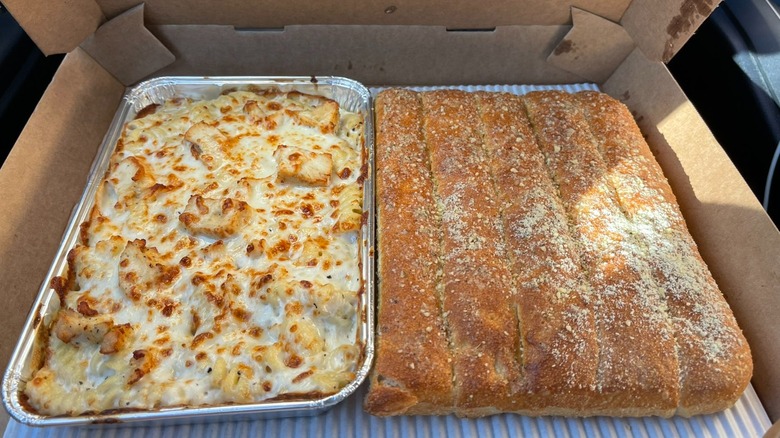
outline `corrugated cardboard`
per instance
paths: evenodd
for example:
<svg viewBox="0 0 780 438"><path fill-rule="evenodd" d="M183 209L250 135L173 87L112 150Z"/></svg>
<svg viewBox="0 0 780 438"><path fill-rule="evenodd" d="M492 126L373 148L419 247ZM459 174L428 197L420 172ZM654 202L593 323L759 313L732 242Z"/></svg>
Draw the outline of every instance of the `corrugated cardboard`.
<svg viewBox="0 0 780 438"><path fill-rule="evenodd" d="M238 31L229 26L202 26L163 25L149 27L176 56L176 61L156 74L237 75L269 75L282 74L346 76L370 84L441 84L509 82L514 83L536 83L540 81L566 82L581 81L580 77L547 63L546 57L568 30L568 26L507 26L488 31L451 31L439 26L417 26L323 25L289 26L277 31Z"/></svg>
<svg viewBox="0 0 780 438"><path fill-rule="evenodd" d="M144 27L144 6L141 4L114 18L102 25L80 45L94 59L98 61L105 69L125 85L131 84L141 77L146 76L172 63L175 59L174 55L153 35ZM144 62L137 62L140 58Z"/></svg>
<svg viewBox="0 0 780 438"><path fill-rule="evenodd" d="M572 8L572 27L565 37L561 40L547 59L549 63L565 70L576 74L589 81L599 83L604 82L633 50L635 46L634 42L622 26L599 16L577 8ZM598 59L598 63L582 61Z"/></svg>
<svg viewBox="0 0 780 438"><path fill-rule="evenodd" d="M0 173L0 206L6 217L0 232L0 283L4 285L0 351L0 365L5 365L28 308L45 274L71 210L83 188L91 161L128 81L165 74L226 75L336 74L375 84L564 83L595 77L605 90L631 107L673 186L692 231L753 348L755 367L754 384L772 419L780 419L780 366L780 328L775 321L780 307L780 235L661 61L671 57L715 6L706 0L586 0L575 2L531 0L444 1L326 1L294 0L284 3L265 1L154 0L146 2L142 13L130 11L130 26L106 25L139 3L127 0L73 0L64 8L42 0L3 0L45 52L70 51ZM135 28L137 35L126 35L129 42L141 35L145 45L173 53L176 61L156 71L169 58L103 49L94 40L105 39L115 46L124 40L111 32L125 32ZM138 69L125 76L121 66L129 60ZM582 52L565 51L567 39ZM572 29L572 6L577 6L576 21ZM101 32L85 42L100 26Z"/></svg>
<svg viewBox="0 0 780 438"><path fill-rule="evenodd" d="M621 23L632 36L636 43L650 59L668 62L684 44L718 4L720 0L644 0L632 2L622 18Z"/></svg>

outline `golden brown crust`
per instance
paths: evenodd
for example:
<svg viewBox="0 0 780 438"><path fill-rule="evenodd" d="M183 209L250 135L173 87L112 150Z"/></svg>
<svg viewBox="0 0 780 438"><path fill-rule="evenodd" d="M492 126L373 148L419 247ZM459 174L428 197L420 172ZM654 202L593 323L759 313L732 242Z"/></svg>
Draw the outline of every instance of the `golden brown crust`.
<svg viewBox="0 0 780 438"><path fill-rule="evenodd" d="M622 207L635 224L640 224L641 236L646 240L647 254L657 284L663 290L675 335L680 368L680 402L677 412L682 415L691 415L713 412L724 409L735 402L749 382L752 372L752 362L749 347L720 291L698 252L697 246L690 235L670 187L627 108L617 101L602 93L584 92L574 96L587 115L590 125L609 170L609 175L619 197ZM676 260L672 264L663 260Z"/></svg>
<svg viewBox="0 0 780 438"><path fill-rule="evenodd" d="M631 224L625 219L608 179L606 166L597 151L587 123L569 93L553 91L531 93L524 98L538 141L569 217L573 232L580 245L581 259L591 285L600 348L598 379L591 403L593 412L608 414L617 409L633 408L646 410L649 415L671 415L678 403L678 367L674 350L673 332L654 284L648 279L646 262L641 256L641 249L632 234Z"/></svg>
<svg viewBox="0 0 780 438"><path fill-rule="evenodd" d="M613 99L598 93L535 92L526 96L446 90L422 93L392 89L377 99L377 162L380 298L377 361L365 407L377 415L456 413L464 417L506 412L536 415L591 416L689 415L719 411L734 403L746 386L752 371L749 348L685 226L674 196L627 109ZM443 308L435 315L449 342L421 354L439 358L439 369L431 359L413 372L395 351L421 351L420 325L413 313L438 297ZM396 269L417 266L413 293L400 285ZM409 244L419 245L417 252L398 250ZM451 396L436 401L431 390ZM420 210L430 214L423 219L409 212ZM446 374L450 385L436 378ZM429 239L418 238L423 228ZM443 366L440 358L452 358Z"/></svg>
<svg viewBox="0 0 780 438"><path fill-rule="evenodd" d="M473 95L455 90L443 90L423 94L425 144L429 147L437 201L442 214L443 248L444 305L454 351L455 395L456 414L470 416L512 410L518 399L512 396L520 389L521 378L517 352L519 341L518 325L513 307L514 288L511 273L505 263L506 258L498 202L491 196L484 196L492 191L492 179L484 156L481 135L478 129L479 112Z"/></svg>
<svg viewBox="0 0 780 438"><path fill-rule="evenodd" d="M364 405L374 415L389 415L419 412L418 406L452 406L452 385L451 358L437 289L440 281L440 220L433 195L433 186L426 152L422 137L422 106L416 93L400 90L387 90L376 99L378 145L376 149L378 216L378 239L383 250L379 253L378 268L380 279L378 300L377 359L371 377L371 390Z"/></svg>
<svg viewBox="0 0 780 438"><path fill-rule="evenodd" d="M576 243L570 234L565 212L544 164L544 158L539 150L521 97L509 94L477 93L488 159L496 185L496 195L502 208L503 229L511 268L517 282L517 293L514 297L523 336L521 352L525 377L524 405L537 408L582 409L585 394L595 385L598 362L598 347L594 318L587 304L589 292L578 255Z"/></svg>

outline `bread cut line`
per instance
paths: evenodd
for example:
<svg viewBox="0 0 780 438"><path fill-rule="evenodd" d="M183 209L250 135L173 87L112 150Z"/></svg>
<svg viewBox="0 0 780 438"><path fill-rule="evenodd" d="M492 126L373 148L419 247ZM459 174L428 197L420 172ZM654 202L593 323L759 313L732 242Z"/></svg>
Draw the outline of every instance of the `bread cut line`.
<svg viewBox="0 0 780 438"><path fill-rule="evenodd" d="M525 95L449 90L422 92L390 88L376 98L377 136L378 309L376 359L364 408L375 415L454 414L470 417L509 412L531 415L687 416L718 411L735 404L751 378L752 362L749 347L689 233L671 189L626 106L599 92L540 91Z"/></svg>

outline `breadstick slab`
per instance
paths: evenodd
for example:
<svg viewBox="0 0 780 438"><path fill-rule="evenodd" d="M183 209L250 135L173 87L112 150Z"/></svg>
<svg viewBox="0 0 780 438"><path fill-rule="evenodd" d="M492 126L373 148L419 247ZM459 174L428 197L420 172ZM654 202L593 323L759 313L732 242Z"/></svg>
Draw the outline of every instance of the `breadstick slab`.
<svg viewBox="0 0 780 438"><path fill-rule="evenodd" d="M484 92L387 90L377 97L377 180L379 276L378 353L365 406L370 413L382 415L455 413L465 417L507 412L534 415L688 416L726 409L737 400L751 379L752 363L749 347L686 227L674 195L627 108L608 96L593 91L574 94L557 91L534 92L524 96ZM421 309L432 308L431 324L417 316Z"/></svg>

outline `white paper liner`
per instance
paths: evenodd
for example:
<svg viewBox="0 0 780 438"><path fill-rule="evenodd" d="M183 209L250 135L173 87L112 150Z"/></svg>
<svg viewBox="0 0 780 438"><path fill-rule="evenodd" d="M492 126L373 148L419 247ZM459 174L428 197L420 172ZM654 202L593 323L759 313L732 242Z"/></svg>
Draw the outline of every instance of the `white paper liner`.
<svg viewBox="0 0 780 438"><path fill-rule="evenodd" d="M381 418L368 415L362 409L362 402L368 386L364 384L357 392L335 407L320 416L232 422L187 425L146 427L74 428L36 428L23 425L11 419L4 434L5 438L79 438L84 437L107 438L162 438L189 437L193 438L242 437L316 438L341 437L456 438L473 436L482 438L561 437L759 437L772 425L751 384L733 408L717 414L698 416L689 419L678 417L664 419L656 417L632 418L593 417L587 418L527 417L511 414L499 415L477 419L460 419L453 415L428 417L422 416Z"/></svg>
<svg viewBox="0 0 780 438"><path fill-rule="evenodd" d="M751 384L733 407L720 413L689 418L675 417L668 419L655 417L633 418L595 417L583 418L543 417L527 417L511 414L498 415L477 419L461 419L455 416L419 416L382 418L370 416L363 411L362 402L368 388L366 383L342 403L321 415L309 417L230 422L189 425L145 427L112 427L108 429L48 428L44 429L28 427L10 419L4 438L26 437L33 438L65 438L88 437L107 438L228 437L271 437L288 438L364 437L428 438L447 437L455 438L476 436L490 438L549 437L697 437L761 437L772 425ZM406 87L420 91L442 88L455 88L471 91L499 91L520 94L543 89L561 89L571 92L599 89L595 84L575 84L559 86L536 86L514 85L447 87ZM372 95L383 88L371 88Z"/></svg>

